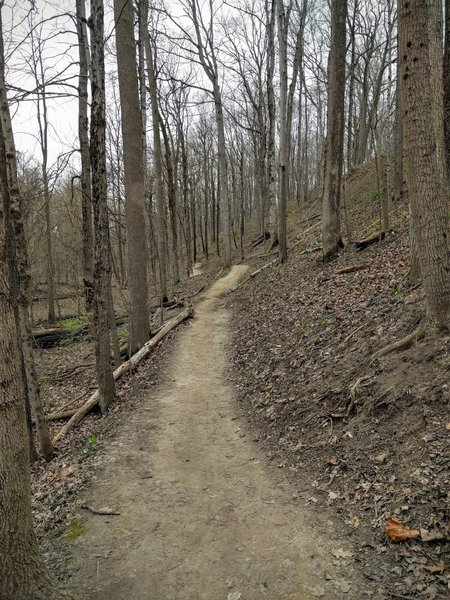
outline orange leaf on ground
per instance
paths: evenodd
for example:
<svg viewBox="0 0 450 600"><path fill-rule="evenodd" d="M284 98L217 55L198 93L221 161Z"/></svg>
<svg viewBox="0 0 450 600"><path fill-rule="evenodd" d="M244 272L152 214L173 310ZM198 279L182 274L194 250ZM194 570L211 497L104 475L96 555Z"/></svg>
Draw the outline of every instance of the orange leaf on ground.
<svg viewBox="0 0 450 600"><path fill-rule="evenodd" d="M411 529L405 526L399 522L397 518L391 517L388 521L385 527L385 532L392 541L397 542L405 541L405 540L418 538L420 535L420 531Z"/></svg>

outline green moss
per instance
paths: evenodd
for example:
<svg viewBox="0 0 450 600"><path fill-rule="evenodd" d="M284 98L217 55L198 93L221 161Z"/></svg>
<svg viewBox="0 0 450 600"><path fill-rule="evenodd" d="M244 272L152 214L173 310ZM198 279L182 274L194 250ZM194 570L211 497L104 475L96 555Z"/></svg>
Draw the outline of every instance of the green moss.
<svg viewBox="0 0 450 600"><path fill-rule="evenodd" d="M81 524L78 520L74 519L68 525L66 529L66 540L71 543L77 538L82 535L87 531L85 527L81 525Z"/></svg>
<svg viewBox="0 0 450 600"><path fill-rule="evenodd" d="M378 190L376 187L371 189L363 196L362 201L366 206L371 204L376 200L378 199Z"/></svg>

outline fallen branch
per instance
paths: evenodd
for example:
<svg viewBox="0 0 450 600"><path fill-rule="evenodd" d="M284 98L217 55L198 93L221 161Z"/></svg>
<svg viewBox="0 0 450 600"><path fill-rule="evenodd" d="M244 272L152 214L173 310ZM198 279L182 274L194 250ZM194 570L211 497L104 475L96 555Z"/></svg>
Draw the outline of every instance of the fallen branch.
<svg viewBox="0 0 450 600"><path fill-rule="evenodd" d="M265 270L274 264L278 262L278 257L270 262L265 264L265 265L253 272L249 274L249 278L253 278L257 275Z"/></svg>
<svg viewBox="0 0 450 600"><path fill-rule="evenodd" d="M162 327L158 334L150 340L136 353L127 361L123 363L113 372L114 381L121 379L125 373L135 368L138 363L149 354L152 349L173 329L184 320L192 316L194 311L193 307L189 307L175 317ZM55 444L85 417L99 402L99 393L98 389L92 395L77 411L70 419L64 427L59 431L54 440Z"/></svg>
<svg viewBox="0 0 450 600"><path fill-rule="evenodd" d="M323 250L322 246L314 246L316 247L307 248L299 253L299 255L303 255L318 252Z"/></svg>
<svg viewBox="0 0 450 600"><path fill-rule="evenodd" d="M303 243L304 239L302 237L311 231L317 228L321 225L321 219L319 222L309 227L298 235L295 242L292 246L292 248L294 248Z"/></svg>
<svg viewBox="0 0 450 600"><path fill-rule="evenodd" d="M362 263L364 264L357 265L353 265L339 269L334 272L338 275L343 274L350 273L366 269L370 267L370 263Z"/></svg>
<svg viewBox="0 0 450 600"><path fill-rule="evenodd" d="M249 276L245 279L241 280L235 287L231 289L229 293L234 292L242 286L249 282L250 280L260 273L265 270L279 261L278 256L276 259L271 261L255 271L249 274Z"/></svg>
<svg viewBox="0 0 450 600"><path fill-rule="evenodd" d="M323 215L319 214L317 214L301 221L300 220L300 224L306 223L321 217Z"/></svg>
<svg viewBox="0 0 450 600"><path fill-rule="evenodd" d="M56 382L60 382L64 381L69 378L77 371L86 369L96 365L94 363L83 363L74 366L71 368L64 371L60 374L56 373L47 377L46 376L46 381Z"/></svg>
<svg viewBox="0 0 450 600"><path fill-rule="evenodd" d="M265 242L266 240L270 239L270 232L265 231L264 234L261 235L257 238L251 242L251 247L255 247Z"/></svg>
<svg viewBox="0 0 450 600"><path fill-rule="evenodd" d="M351 338L364 328L369 325L369 322L366 322L364 323L352 332L345 338L344 343L344 344L348 342Z"/></svg>

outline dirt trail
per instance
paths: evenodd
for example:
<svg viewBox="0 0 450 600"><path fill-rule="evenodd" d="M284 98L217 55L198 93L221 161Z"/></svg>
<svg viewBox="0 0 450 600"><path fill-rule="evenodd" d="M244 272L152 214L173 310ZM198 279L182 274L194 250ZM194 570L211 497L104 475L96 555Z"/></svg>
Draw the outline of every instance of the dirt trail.
<svg viewBox="0 0 450 600"><path fill-rule="evenodd" d="M157 392L157 399L148 396L128 420L101 460L100 472L84 501L96 507L108 506L120 511L120 516L98 516L83 512L81 518L87 532L74 542L70 567L74 573L71 584L77 592L92 600L277 600L323 598L363 598L366 594L343 581L354 576L347 566L344 579L330 550L343 545L342 539L337 542L324 532L329 523L316 524L318 518L293 493L281 470L267 467L239 417L231 389L224 378L226 363L225 346L228 340L228 316L220 297L234 286L247 268L236 265L228 275L215 283L197 308L195 319L178 337L166 381Z"/></svg>

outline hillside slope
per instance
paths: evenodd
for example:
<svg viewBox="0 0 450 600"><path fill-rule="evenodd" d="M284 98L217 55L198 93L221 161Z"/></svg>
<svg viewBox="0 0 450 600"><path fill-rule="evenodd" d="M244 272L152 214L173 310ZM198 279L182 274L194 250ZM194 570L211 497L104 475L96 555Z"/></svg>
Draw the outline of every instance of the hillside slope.
<svg viewBox="0 0 450 600"><path fill-rule="evenodd" d="M336 262L323 266L318 253L304 251L320 245L320 220L296 225L297 215L290 215L290 253L288 263L270 267L240 287L229 297L234 316L234 338L229 350L232 357L232 377L250 422L258 424L256 436L279 467L287 470L300 485L299 502L316 504L334 515L336 526L355 540L360 552L350 560L356 561L366 577L380 583L379 598L448 598L449 552L448 490L449 486L449 338L432 331L412 347L373 360L374 352L413 331L424 310L422 287L408 284L409 250L407 207L402 203L394 206L391 216L396 233L384 241L359 252L349 244ZM347 223L354 239L365 237L379 226L373 222L378 213L373 164L365 166L347 179ZM383 530L391 516L410 528L423 530L419 539L393 544ZM248 261L254 269L271 259L249 256ZM304 221L317 212L317 204L304 213Z"/></svg>

